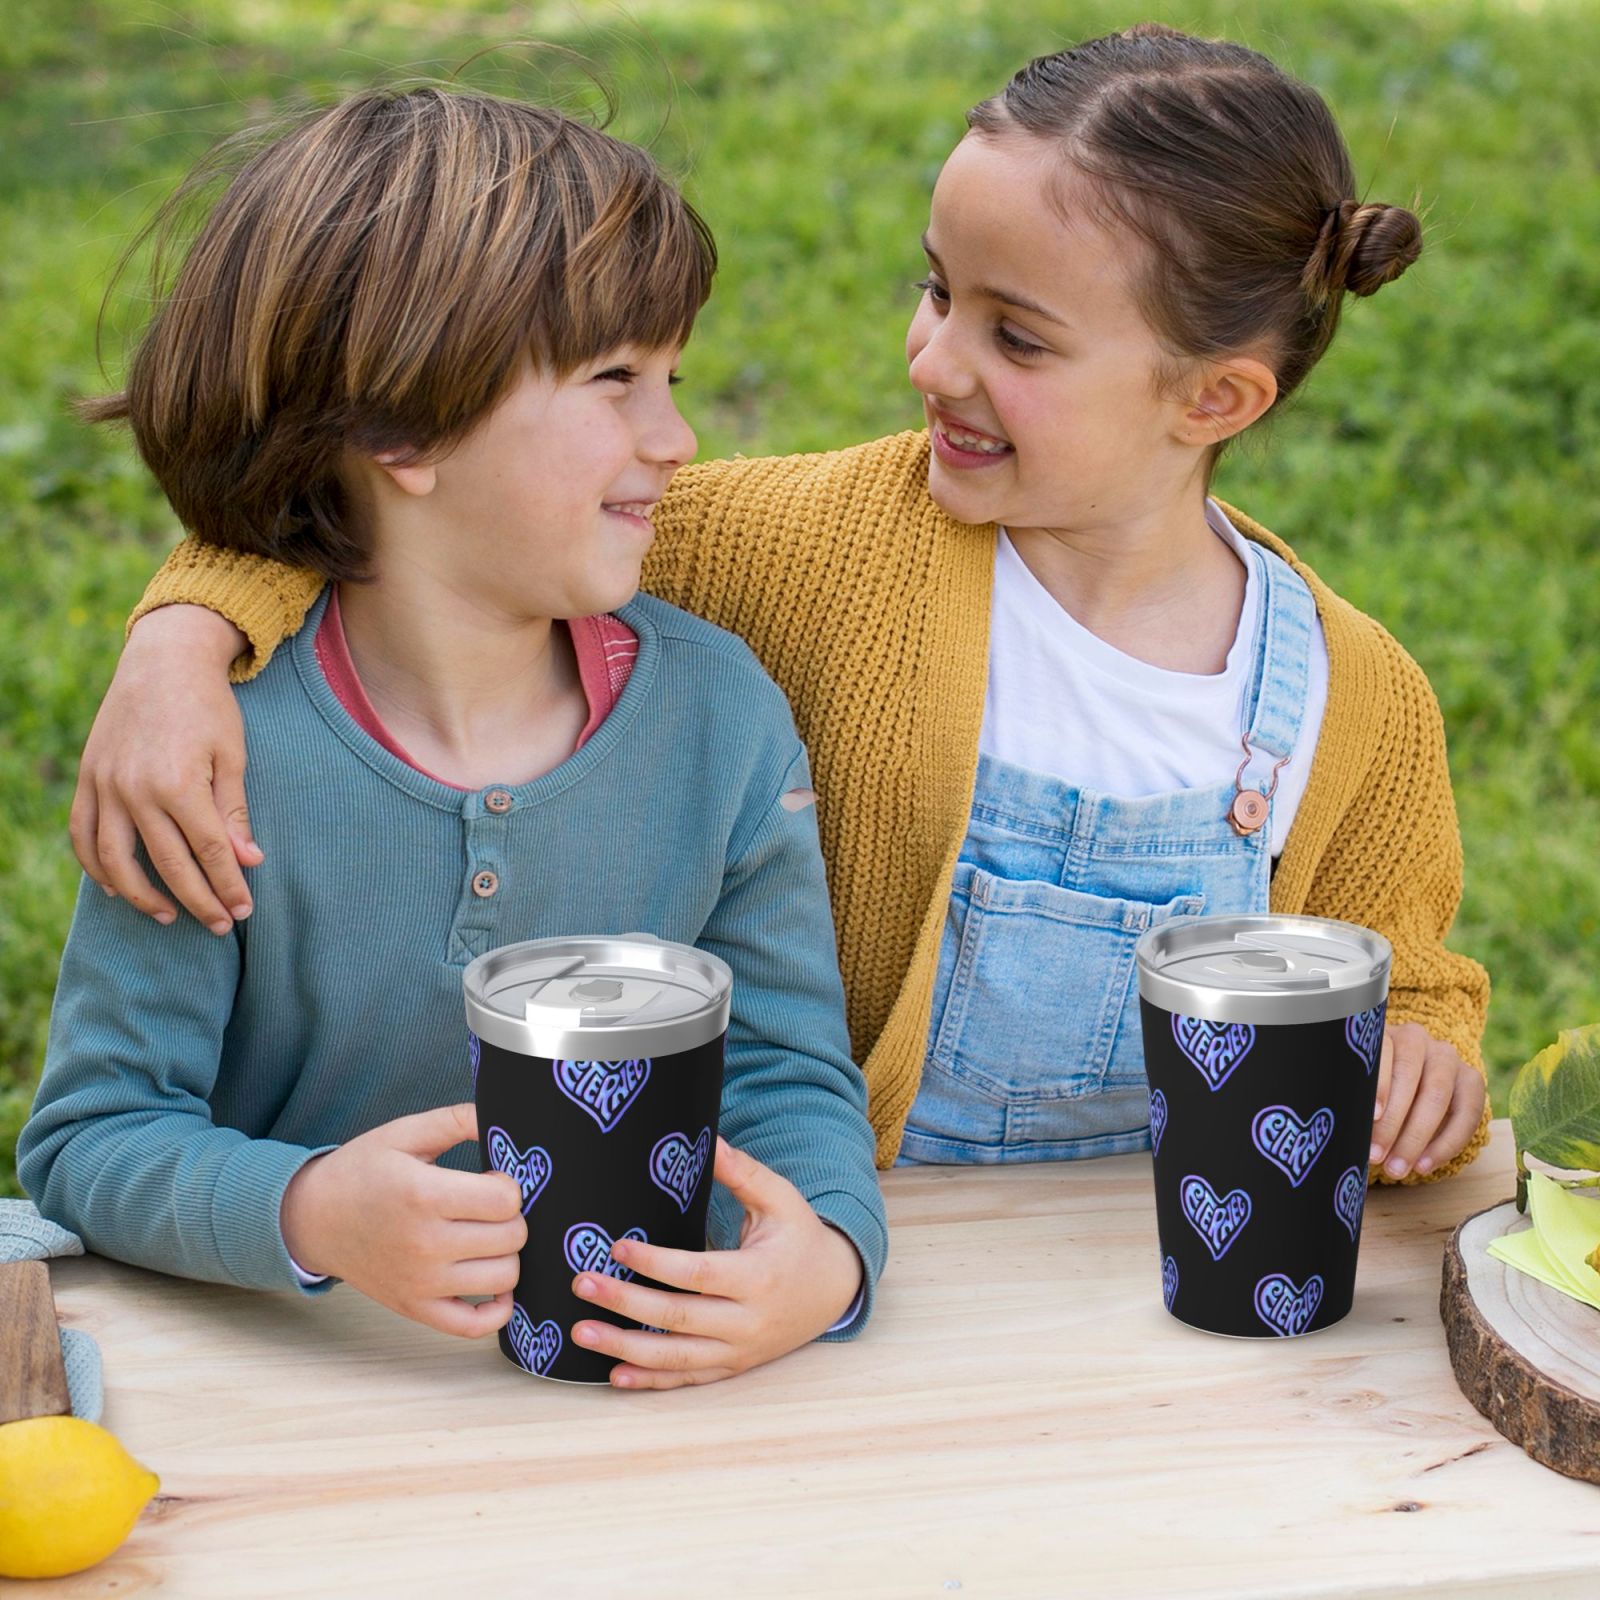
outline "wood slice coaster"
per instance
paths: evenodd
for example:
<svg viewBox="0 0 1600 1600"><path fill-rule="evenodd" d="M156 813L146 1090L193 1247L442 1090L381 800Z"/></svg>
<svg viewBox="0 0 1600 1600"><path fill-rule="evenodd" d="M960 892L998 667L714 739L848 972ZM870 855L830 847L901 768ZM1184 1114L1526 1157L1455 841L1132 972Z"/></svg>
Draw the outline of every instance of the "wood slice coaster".
<svg viewBox="0 0 1600 1600"><path fill-rule="evenodd" d="M1441 1309L1453 1371L1464 1394L1498 1431L1539 1462L1569 1477L1600 1484L1600 1312L1535 1280L1486 1254L1492 1239L1530 1226L1511 1200L1469 1218L1459 1226L1445 1249Z"/></svg>
<svg viewBox="0 0 1600 1600"><path fill-rule="evenodd" d="M70 1400L48 1269L44 1260L0 1264L0 1425L41 1415L61 1415L70 1412Z"/></svg>

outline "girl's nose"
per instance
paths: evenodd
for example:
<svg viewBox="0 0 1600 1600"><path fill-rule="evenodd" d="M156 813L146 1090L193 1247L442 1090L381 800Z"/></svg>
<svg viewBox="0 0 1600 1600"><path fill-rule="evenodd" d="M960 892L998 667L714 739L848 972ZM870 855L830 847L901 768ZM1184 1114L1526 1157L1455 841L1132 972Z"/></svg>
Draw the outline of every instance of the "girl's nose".
<svg viewBox="0 0 1600 1600"><path fill-rule="evenodd" d="M909 377L914 387L924 395L963 398L971 393L974 386L969 362L964 359L959 335L950 316L946 314L941 320L928 316L926 321L914 324L908 339Z"/></svg>

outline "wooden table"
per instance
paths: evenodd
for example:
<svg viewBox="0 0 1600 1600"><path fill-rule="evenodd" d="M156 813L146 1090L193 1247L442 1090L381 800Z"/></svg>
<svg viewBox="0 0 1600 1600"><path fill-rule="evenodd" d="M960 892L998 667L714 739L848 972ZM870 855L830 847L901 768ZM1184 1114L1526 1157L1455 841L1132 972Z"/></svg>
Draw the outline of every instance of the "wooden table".
<svg viewBox="0 0 1600 1600"><path fill-rule="evenodd" d="M116 1557L77 1578L27 1586L26 1595L303 1596L449 1594L501 1597L787 1596L1202 1597L1405 1595L1581 1597L1600 1596L1600 1491L1545 1471L1492 1431L1455 1389L1437 1314L1442 1244L1456 1221L1512 1192L1510 1132L1503 1122L1474 1168L1445 1184L1373 1193L1368 1203L1355 1309L1342 1325L1303 1340L1238 1342L1188 1330L1162 1311L1147 1157L992 1169L906 1168L885 1175L894 1255L871 1331L851 1345L809 1347L770 1367L706 1389L634 1394L545 1383L519 1373L489 1344L453 1340L393 1316L344 1286L314 1302L185 1283L90 1258L53 1265L61 1318L97 1336L106 1355L107 1424L163 1481L163 1492Z"/></svg>

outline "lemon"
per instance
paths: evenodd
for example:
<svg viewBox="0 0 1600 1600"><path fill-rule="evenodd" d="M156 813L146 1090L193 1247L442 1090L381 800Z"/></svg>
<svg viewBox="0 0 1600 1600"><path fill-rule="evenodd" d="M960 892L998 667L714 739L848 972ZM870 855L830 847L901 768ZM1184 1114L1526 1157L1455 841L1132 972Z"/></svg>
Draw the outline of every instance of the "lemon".
<svg viewBox="0 0 1600 1600"><path fill-rule="evenodd" d="M62 1576L80 1571L102 1561L124 1541L146 1504L159 1489L159 1480L128 1455L114 1435L97 1425L70 1416L34 1417L0 1426L0 1577L26 1578Z"/></svg>

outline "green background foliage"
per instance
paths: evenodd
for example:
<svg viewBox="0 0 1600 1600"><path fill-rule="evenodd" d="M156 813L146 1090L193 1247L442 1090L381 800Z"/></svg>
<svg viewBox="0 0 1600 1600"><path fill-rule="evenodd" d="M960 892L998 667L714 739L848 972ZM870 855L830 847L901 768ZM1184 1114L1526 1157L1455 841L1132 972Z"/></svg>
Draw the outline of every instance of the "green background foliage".
<svg viewBox="0 0 1600 1600"><path fill-rule="evenodd" d="M113 265L140 221L212 141L293 102L398 76L447 73L480 47L531 38L571 45L613 84L623 106L615 130L651 143L715 227L725 266L687 358L682 399L707 454L831 448L917 423L900 351L929 188L965 112L1030 56L1148 17L1249 43L1320 88L1342 123L1367 195L1426 208L1427 250L1404 281L1351 308L1332 352L1287 413L1225 462L1216 490L1283 535L1345 595L1391 628L1428 670L1444 708L1467 857L1466 895L1451 942L1488 963L1496 986L1487 1047L1499 1112L1512 1068L1565 1028L1600 1018L1600 738L1600 546L1594 449L1600 438L1600 277L1591 268L1600 225L1600 15L1580 0L1281 0L1063 4L1061 0L808 0L635 0L627 7L379 0L11 0L0 33L0 507L5 543L0 652L0 1194L15 1186L10 1159L42 1057L53 979L78 875L64 831L78 753L115 660L123 617L177 530L122 437L76 424L68 400L108 383L95 361L95 317ZM569 64L524 50L499 50L466 72L475 86L592 106L596 94ZM137 270L125 278L108 309L106 355L111 380L145 309Z"/></svg>

